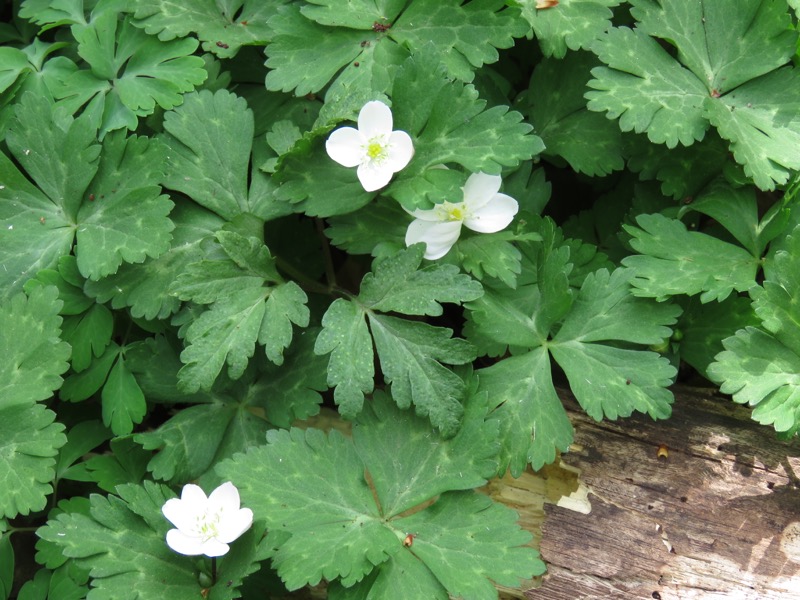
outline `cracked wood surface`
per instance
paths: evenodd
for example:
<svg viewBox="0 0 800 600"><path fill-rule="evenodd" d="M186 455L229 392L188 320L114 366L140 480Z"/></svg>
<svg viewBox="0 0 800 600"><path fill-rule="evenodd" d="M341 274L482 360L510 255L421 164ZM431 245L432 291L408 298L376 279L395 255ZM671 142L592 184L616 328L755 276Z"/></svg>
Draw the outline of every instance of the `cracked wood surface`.
<svg viewBox="0 0 800 600"><path fill-rule="evenodd" d="M563 463L580 471L579 482L589 490L590 515L552 504L546 504L540 551L549 568L541 586L524 593L531 600L651 599L672 600L800 600L800 444L778 441L771 429L749 420L749 411L728 401L678 388L672 419L655 423L646 416L636 416L616 422L595 423L565 394L561 394L576 430L574 450L562 457Z"/></svg>

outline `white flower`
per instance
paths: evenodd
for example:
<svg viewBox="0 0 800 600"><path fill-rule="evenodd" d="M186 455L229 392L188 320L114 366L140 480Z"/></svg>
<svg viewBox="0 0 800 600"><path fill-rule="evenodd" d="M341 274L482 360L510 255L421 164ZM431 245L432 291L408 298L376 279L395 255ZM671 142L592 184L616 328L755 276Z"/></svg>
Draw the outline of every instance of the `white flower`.
<svg viewBox="0 0 800 600"><path fill-rule="evenodd" d="M222 556L228 552L230 543L242 535L252 525L253 514L250 509L240 507L240 498L237 488L229 481L219 486L207 497L199 486L192 484L185 485L179 498L169 499L162 507L162 513L176 528L168 531L166 541L171 549L181 554L192 556L204 554L209 557Z"/></svg>
<svg viewBox="0 0 800 600"><path fill-rule="evenodd" d="M350 127L343 127L336 130L330 135L326 143L327 154L336 162L346 167L357 167L357 175L364 189L369 192L377 190L388 184L393 174L404 168L414 155L413 143L409 135L403 131L392 131L393 119L390 107L379 101L370 101L363 106L358 117L358 129Z"/></svg>
<svg viewBox="0 0 800 600"><path fill-rule="evenodd" d="M463 201L456 203L444 202L429 210L417 209L410 213L416 218L408 227L405 240L407 246L423 241L426 245L425 259L435 260L445 255L458 240L462 224L474 231L482 233L495 233L508 226L518 211L518 201L507 195L498 193L501 185L501 177L477 172L468 178L463 189Z"/></svg>

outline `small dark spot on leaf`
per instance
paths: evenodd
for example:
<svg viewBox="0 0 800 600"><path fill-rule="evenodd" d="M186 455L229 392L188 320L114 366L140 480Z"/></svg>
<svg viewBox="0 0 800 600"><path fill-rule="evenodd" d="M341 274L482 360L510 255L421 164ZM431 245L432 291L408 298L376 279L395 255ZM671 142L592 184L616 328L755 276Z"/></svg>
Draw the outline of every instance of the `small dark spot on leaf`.
<svg viewBox="0 0 800 600"><path fill-rule="evenodd" d="M374 32L381 33L386 31L391 27L391 23L380 23L376 21L376 22L373 23L372 28Z"/></svg>
<svg viewBox="0 0 800 600"><path fill-rule="evenodd" d="M719 98L721 95L719 91L715 89L712 89L710 93L710 96L713 98Z"/></svg>
<svg viewBox="0 0 800 600"><path fill-rule="evenodd" d="M359 67L360 65L361 64L357 61L353 63L354 67Z"/></svg>
<svg viewBox="0 0 800 600"><path fill-rule="evenodd" d="M216 47L217 46L224 49L228 49L229 47L229 45L221 41L217 41L216 43Z"/></svg>

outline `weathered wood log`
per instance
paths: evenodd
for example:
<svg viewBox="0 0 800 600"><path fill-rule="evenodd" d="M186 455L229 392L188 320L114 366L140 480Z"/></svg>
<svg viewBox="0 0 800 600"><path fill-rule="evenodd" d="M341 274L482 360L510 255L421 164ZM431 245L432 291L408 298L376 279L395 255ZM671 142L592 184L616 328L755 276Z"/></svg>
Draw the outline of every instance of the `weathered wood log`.
<svg viewBox="0 0 800 600"><path fill-rule="evenodd" d="M614 422L594 422L581 411L567 393L562 395L576 431L574 450L562 457L562 462L578 472L578 480L588 494L591 511L587 514L546 503L540 550L549 569L540 586L524 593L531 600L621 599L704 600L788 600L800 596L800 444L778 441L771 429L752 422L746 408L690 390L678 389L672 419L656 423L642 415Z"/></svg>

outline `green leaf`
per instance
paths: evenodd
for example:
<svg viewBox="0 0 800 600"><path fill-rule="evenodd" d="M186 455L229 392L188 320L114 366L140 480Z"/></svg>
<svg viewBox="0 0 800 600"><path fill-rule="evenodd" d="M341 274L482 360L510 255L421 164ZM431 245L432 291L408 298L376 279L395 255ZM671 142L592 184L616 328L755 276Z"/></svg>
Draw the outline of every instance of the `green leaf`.
<svg viewBox="0 0 800 600"><path fill-rule="evenodd" d="M521 252L511 243L518 237L511 230L492 234L483 234L460 238L454 247L455 258L468 273L481 280L485 277L493 277L499 279L507 286L512 288L516 287L517 277L521 272Z"/></svg>
<svg viewBox="0 0 800 600"><path fill-rule="evenodd" d="M795 305L795 299L800 291L800 283L797 279L796 275L800 266L800 228L796 227L786 239L782 248L776 252L772 258L767 278L762 287L753 289L753 307L756 314L763 322L763 327L775 336L777 340L789 347L796 354L800 355L800 342L797 337L800 332L800 311Z"/></svg>
<svg viewBox="0 0 800 600"><path fill-rule="evenodd" d="M415 532L413 554L427 565L452 596L468 598L496 598L495 584L517 587L521 578L531 578L544 572L545 568L536 551L523 545L531 540L531 534L517 526L518 513L507 507L493 502L488 497L468 491L444 493L438 501L423 511L397 521L405 530ZM487 527L494 533L489 537L485 533Z"/></svg>
<svg viewBox="0 0 800 600"><path fill-rule="evenodd" d="M20 4L19 16L39 25L52 25L67 24L85 22L83 6L83 0L63 0L60 2L53 2L42 0L26 0Z"/></svg>
<svg viewBox="0 0 800 600"><path fill-rule="evenodd" d="M643 214L636 218L640 228L624 225L624 229L633 236L630 243L639 254L622 259L623 264L634 271L635 276L631 281L634 295L654 298L660 301L674 295L684 294L689 295L701 294L700 301L723 300L734 290L744 292L756 285L755 278L760 262L744 249L700 232L688 231L681 221L658 214Z"/></svg>
<svg viewBox="0 0 800 600"><path fill-rule="evenodd" d="M250 449L217 467L220 475L237 483L244 503L264 518L274 547L273 564L289 590L324 579L338 579L344 587L371 585L368 574L404 553L420 557L424 567L419 578L425 592L421 597L435 597L428 586L438 585L424 572L429 570L455 594L465 589L495 589L485 578L512 585L542 567L533 551L514 547L529 541L529 535L518 528L515 513L471 492L447 492L481 482L486 471L493 470L494 441L493 426L484 424L485 396L475 397L463 431L446 442L430 430L426 421L396 408L390 399L380 394L357 425L352 442L336 431L327 434L313 429L269 432L267 445ZM432 506L408 518L394 516L402 507L444 492ZM495 539L504 541L498 546L474 532L480 512L481 526L504 532ZM467 572L462 570L455 553L473 556ZM464 444L481 448L469 459L459 450ZM424 559L416 551L417 543L423 538L429 546ZM403 545L408 532L419 532L411 548ZM380 499L380 506L365 479L366 469ZM414 457L412 461L397 461L398 456ZM451 519L450 534L442 530ZM503 552L504 564L499 561L498 551ZM395 445L384 442L389 434ZM304 477L293 476L301 468Z"/></svg>
<svg viewBox="0 0 800 600"><path fill-rule="evenodd" d="M106 381L112 367L122 350L118 344L111 342L106 348L104 352L85 369L79 373L72 373L65 380L59 395L61 399L75 402L85 400L100 390Z"/></svg>
<svg viewBox="0 0 800 600"><path fill-rule="evenodd" d="M27 297L23 292L0 304L0 350L4 358L0 363L0 407L4 409L19 406L30 407L34 402L49 398L62 384L61 374L67 370L71 347L60 339L61 318L58 314L62 304L58 297L58 290L53 286L33 288Z"/></svg>
<svg viewBox="0 0 800 600"><path fill-rule="evenodd" d="M442 364L466 364L476 358L476 349L464 339L452 338L452 330L369 312L369 322L385 381L391 385L392 393L401 409L415 404L417 414L429 417L432 424L440 430L444 436L452 436L458 429L463 409L460 401L464 387L463 381L454 373Z"/></svg>
<svg viewBox="0 0 800 600"><path fill-rule="evenodd" d="M149 461L147 468L155 478L175 484L180 484L196 480L203 475L219 461L234 453L226 450L226 439L238 433L247 432L246 436L239 435L236 441L237 451L243 451L250 445L261 443L267 430L266 424L248 412L246 402L239 404L231 402L213 402L215 403L191 406L179 412L153 431L137 434L133 438L146 450L159 450L158 454Z"/></svg>
<svg viewBox="0 0 800 600"><path fill-rule="evenodd" d="M685 303L685 309L676 327L676 332L680 331L682 335L679 350L681 360L687 363L709 379L708 368L715 356L723 350L723 340L733 335L739 330L750 326L755 327L760 323L752 308L750 298L733 295L721 302L702 303L695 297L689 298Z"/></svg>
<svg viewBox="0 0 800 600"><path fill-rule="evenodd" d="M88 368L93 359L101 356L110 342L113 332L113 315L105 306L98 304L93 304L84 314L65 317L63 339L72 345L72 367L74 371L79 372Z"/></svg>
<svg viewBox="0 0 800 600"><path fill-rule="evenodd" d="M267 365L263 368L264 374L259 380L257 386L259 393L253 394L252 403L264 409L267 420L277 427L288 429L294 420L304 420L319 413L323 399L320 393L329 389L326 382L327 370L327 360L313 352L317 332L306 329L299 334L296 340L286 353L286 359L282 366Z"/></svg>
<svg viewBox="0 0 800 600"><path fill-rule="evenodd" d="M167 177L163 184L170 189L184 193L199 204L228 220L244 212L257 213L257 207L251 205L248 195L248 172L254 132L253 114L243 99L225 90L220 90L213 94L208 90L186 96L183 105L165 114L164 123L165 134L160 138L168 149Z"/></svg>
<svg viewBox="0 0 800 600"><path fill-rule="evenodd" d="M401 412L386 394L377 392L366 410L361 413L353 431L353 437L360 456L371 476L383 516L390 519L447 490L466 490L486 484L486 479L497 471L497 455L498 449L496 424L485 421L487 399L485 394L473 393L469 395L463 426L453 438L445 439L432 433L427 420ZM396 461L397 456L404 456L403 461Z"/></svg>
<svg viewBox="0 0 800 600"><path fill-rule="evenodd" d="M759 188L769 190L787 181L790 172L800 166L800 153L796 151L800 125L795 117L800 100L796 90L794 69L785 65L796 52L797 33L790 27L791 19L784 2L722 0L711 7L677 1L634 0L631 15L640 20L635 31L625 29L611 30L599 40L596 50L599 56L610 68L601 67L592 71L595 78L589 85L597 90L588 94L590 110L607 111L611 118L619 117L622 130L646 131L651 141L674 147L679 141L685 145L701 140L709 122L716 127L721 137L730 141L734 156ZM677 48L677 60L673 59L650 34Z"/></svg>
<svg viewBox="0 0 800 600"><path fill-rule="evenodd" d="M282 202L291 203L293 210L314 217L328 217L346 214L359 209L369 203L376 194L365 192L353 170L344 168L330 159L322 146L316 146L309 155L300 157L292 155L284 161L280 173L276 174L281 183L275 192L275 198ZM308 164L315 164L315 169L309 169Z"/></svg>
<svg viewBox="0 0 800 600"><path fill-rule="evenodd" d="M320 25L302 15L298 5L290 4L279 7L276 15L270 19L268 26L273 32L272 40L268 47L266 66L270 69L265 82L268 90L288 92L293 91L296 96L302 96L319 91L347 64L357 59L362 49L361 42L365 41L370 44L377 43L375 33L342 28L334 29Z"/></svg>
<svg viewBox="0 0 800 600"><path fill-rule="evenodd" d="M120 354L110 371L101 394L103 422L118 436L130 433L133 429L133 425L141 422L147 410L145 398L134 376L125 365L124 355Z"/></svg>
<svg viewBox="0 0 800 600"><path fill-rule="evenodd" d="M372 391L374 371L372 345L363 316L368 317L372 335L386 382L392 384L394 396L401 407L416 406L418 414L430 416L432 423L447 435L455 433L461 412L460 397L463 392L463 381L442 364L463 364L475 359L475 349L467 341L451 338L452 330L383 315L375 311L394 311L412 315L441 315L443 310L440 302L460 302L477 298L482 292L480 285L451 265L434 265L418 270L424 249L420 243L376 262L374 271L363 278L359 296L352 301L338 299L331 304L322 320L323 329L320 333L315 348L317 355L331 353L328 369L328 385L335 386L334 397L343 415L351 418L361 409L364 394Z"/></svg>
<svg viewBox="0 0 800 600"><path fill-rule="evenodd" d="M370 597L380 598L384 600L403 600L410 597L434 600L448 600L449 596L446 590L427 567L410 552L398 552L385 562L375 568L373 573L354 586L346 588L336 581L330 583L328 587L328 599L333 600L365 600Z"/></svg>
<svg viewBox="0 0 800 600"><path fill-rule="evenodd" d="M194 600L202 593L198 579L199 573L194 563L169 549L164 540L169 523L161 514L161 506L174 495L166 487L146 481L143 486L123 485L118 488L119 497L91 495L91 516L75 513L63 513L38 530L39 537L58 545L66 556L74 559L79 565L89 569L93 587L92 595L100 599L139 600L153 600L167 597L177 600ZM251 551L225 564L226 569L245 562L252 562L255 557L253 534L249 531L233 546L244 545ZM217 598L232 598L236 589L228 589L225 593L215 592ZM226 580L223 576L216 587L224 588Z"/></svg>
<svg viewBox="0 0 800 600"><path fill-rule="evenodd" d="M673 59L656 41L637 29L616 28L603 35L596 43L594 49L601 61L609 66L597 67L592 70L593 79L587 85L595 91L587 91L588 109L608 113L609 118L618 119L622 131L646 132L650 141L673 149L679 142L686 146L703 139L708 123L703 116L704 101L709 92L703 82Z"/></svg>
<svg viewBox="0 0 800 600"><path fill-rule="evenodd" d="M618 125L596 112L588 111L584 97L590 69L600 64L595 56L587 52L571 52L563 60L545 59L537 65L530 81L528 98L530 118L536 132L543 140L545 147L544 155L564 158L575 171L592 176L602 176L623 168L622 139Z"/></svg>
<svg viewBox="0 0 800 600"><path fill-rule="evenodd" d="M80 422L70 429L67 435L67 442L60 450L56 466L55 479L68 478L69 470L78 460L101 444L109 440L111 435L107 428L99 421L86 421Z"/></svg>
<svg viewBox="0 0 800 600"><path fill-rule="evenodd" d="M629 416L634 410L648 414L654 419L663 419L670 416L673 397L667 386L672 385L676 370L667 359L654 352L624 349L600 344L582 343L572 340L550 346L551 354L564 371L569 381L571 390L587 414L599 422L604 417L612 420Z"/></svg>
<svg viewBox="0 0 800 600"><path fill-rule="evenodd" d="M255 350L255 346L265 313L265 301L269 292L263 287L248 287L229 294L200 315L187 329L185 339L186 347L181 354L181 359L184 365L179 374L181 385L184 391L194 392L200 389L210 389L224 365L228 363L228 376L232 379L238 379L243 373Z"/></svg>
<svg viewBox="0 0 800 600"><path fill-rule="evenodd" d="M414 0L398 15L404 3L395 1L363 8L363 1L355 5L349 2L344 10L339 4L322 8L307 6L301 8L291 5L278 9L278 14L269 20L269 26L274 32L272 42L267 48L269 72L265 81L269 90L292 91L298 96L316 92L325 87L348 64L363 63L365 68L345 69L342 77L369 77L372 71L371 64L373 55L376 63L397 56L395 51L376 50L376 46L398 45L414 52L429 45L437 63L444 66L449 76L464 81L471 81L476 68L499 59L498 48L510 48L513 44L513 37L523 37L529 29L513 10L503 10L503 2L481 2L464 6L456 0ZM376 65L377 71L386 69L385 63Z"/></svg>
<svg viewBox="0 0 800 600"><path fill-rule="evenodd" d="M14 156L39 187L55 205L59 207L64 218L71 220L76 218L83 194L98 169L98 159L101 149L96 140L96 129L86 117L75 119L54 116L52 104L46 97L36 97L33 93L23 94L21 102L17 105L15 117L10 124L7 135L8 145Z"/></svg>
<svg viewBox="0 0 800 600"><path fill-rule="evenodd" d="M714 362L708 368L709 377L719 384L721 393L731 394L735 402L755 407L751 415L754 420L765 425L771 425L779 432L785 432L794 437L800 429L800 357L792 348L788 347L774 336L757 328L748 327L723 341L724 351L717 355Z"/></svg>
<svg viewBox="0 0 800 600"><path fill-rule="evenodd" d="M724 93L783 65L791 59L797 35L790 27L791 20L784 2L722 0L706 5L675 0L631 0L631 14L639 21L637 28L652 36L668 40L679 49L679 60L707 84L708 89ZM737 44L731 44L730 39L737 39Z"/></svg>
<svg viewBox="0 0 800 600"><path fill-rule="evenodd" d="M64 426L55 422L55 413L36 403L8 403L4 401L0 405L0 454L6 458L0 463L0 517L13 517L43 510L46 505L47 497L53 490L52 485L55 475L56 458L58 451L68 440L63 433Z"/></svg>
<svg viewBox="0 0 800 600"><path fill-rule="evenodd" d="M409 315L419 315L438 316L444 312L441 302L458 303L474 300L481 296L483 292L481 285L470 277L459 273L458 268L452 265L433 264L418 271L424 252L424 244L417 244L394 255L377 261L374 268L374 273L367 273L362 280L358 298L361 304L369 309L384 312L398 312Z"/></svg>
<svg viewBox="0 0 800 600"><path fill-rule="evenodd" d="M520 19L517 10L503 9L504 2L480 2L463 5L457 0L413 0L389 29L388 34L396 42L410 48L413 52L433 42L443 64L451 77L467 82L472 80L474 70L484 65L496 62L499 57L497 50L513 47L514 38L523 37L528 31L526 24Z"/></svg>
<svg viewBox="0 0 800 600"><path fill-rule="evenodd" d="M730 146L736 161L744 166L744 171L761 190L773 190L776 186L785 184L793 172L800 168L800 153L797 145L800 138L800 123L795 116L800 104L800 93L796 90L800 78L793 67L784 67L745 84L716 100L708 99L705 103L705 116L717 129L721 137L731 142Z"/></svg>
<svg viewBox="0 0 800 600"><path fill-rule="evenodd" d="M91 66L91 71L76 70L64 80L62 88L55 93L67 110L74 112L87 103L86 110L92 113L102 134L124 127L132 130L136 128L139 117L153 113L157 105L167 111L183 102L183 94L191 91L205 80L207 76L202 57L191 56L199 44L193 39L161 41L132 26L127 19L119 21L117 11L107 10L94 15L88 24L72 25L72 33L78 44L78 54Z"/></svg>
<svg viewBox="0 0 800 600"><path fill-rule="evenodd" d="M284 351L292 341L293 334L292 323L302 328L309 325L310 312L306 305L308 299L304 291L294 282L290 281L273 288L266 300L264 316L258 336L258 340L265 348L267 358L277 365L283 364L284 359L283 355Z"/></svg>
<svg viewBox="0 0 800 600"><path fill-rule="evenodd" d="M555 6L545 9L537 9L538 0L516 0L522 9L522 15L531 24L535 36L544 55L562 59L569 50L590 49L593 41L602 33L610 28L613 14L611 8L620 4L622 0L560 0Z"/></svg>
<svg viewBox="0 0 800 600"><path fill-rule="evenodd" d="M86 479L97 483L98 487L107 492L114 492L117 486L124 484L141 483L146 475L146 468L151 456L150 452L145 452L141 447L133 442L130 436L114 438L110 442L110 453L90 457L84 463L88 475Z"/></svg>
<svg viewBox="0 0 800 600"><path fill-rule="evenodd" d="M479 99L476 88L457 81L449 82L441 73L440 62L429 46L410 58L398 69L394 80L392 97L396 109L394 114L396 127L406 130L414 139L415 154L410 164L399 174L385 193L394 196L410 209L420 203L413 188L418 176L430 168L449 163L459 163L466 171L500 174L503 167L514 167L545 150L542 140L531 133L532 127L523 121L521 114L504 106L486 107L486 101Z"/></svg>
<svg viewBox="0 0 800 600"><path fill-rule="evenodd" d="M727 145L715 132L709 130L703 140L688 147L679 145L675 148L669 149L664 146L650 143L646 136L630 134L623 136L624 153L627 158L627 167L638 174L642 180L656 179L661 182L661 192L676 199L685 200L692 198L701 191L722 172L723 167L730 160Z"/></svg>
<svg viewBox="0 0 800 600"><path fill-rule="evenodd" d="M406 4L406 0L351 0L344 5L335 0L309 0L307 4L301 8L301 13L306 17L320 24L330 26L342 26L357 29L370 29L375 22L382 22L393 19Z"/></svg>
<svg viewBox="0 0 800 600"><path fill-rule="evenodd" d="M115 309L130 307L132 316L148 319L163 319L177 311L181 304L179 298L169 293L170 286L190 264L200 261L205 255L200 243L220 228L224 222L220 217L192 203L178 200L169 218L175 224L170 248L155 259L149 259L138 265L123 264L116 273L97 281L87 281L84 287L85 293L103 303L111 301L111 306Z"/></svg>
<svg viewBox="0 0 800 600"><path fill-rule="evenodd" d="M616 269L612 274L602 268L586 277L567 317L553 340L559 343L572 340L585 343L610 340L646 345L657 344L672 334L668 325L673 325L680 312L680 307L667 303L657 303L631 295L630 282L635 274L628 269Z"/></svg>
<svg viewBox="0 0 800 600"><path fill-rule="evenodd" d="M341 577L343 585L352 585L378 564L400 549L400 542L394 533L383 524L369 488L363 478L364 467L352 442L335 430L327 435L316 429L273 430L267 434L268 445L253 448L218 467L219 474L235 482L245 505L264 519L273 537L278 531L292 534L277 550L271 561L289 590L297 589L308 583L316 584L323 576L328 580ZM303 477L296 477L297 469L302 469Z"/></svg>
<svg viewBox="0 0 800 600"><path fill-rule="evenodd" d="M712 218L721 225L743 246L754 256L762 256L769 240L760 239L760 231L757 202L754 188L734 188L721 181L716 181L691 203L683 208L680 214L690 211L696 211L704 214Z"/></svg>
<svg viewBox="0 0 800 600"><path fill-rule="evenodd" d="M405 245L404 238L407 226L411 218L396 202L379 200L365 206L357 211L344 215L327 219L328 227L325 232L332 244L352 254L371 254L375 256L393 254Z"/></svg>
<svg viewBox="0 0 800 600"><path fill-rule="evenodd" d="M77 231L78 250L77 255L80 272L91 279L96 280L115 272L123 262L134 263L143 262L148 256L156 257L168 249L173 227L168 215L173 205L166 195L160 195L160 187L154 186L134 190L124 195L116 195L103 201L85 204L78 215L82 225Z"/></svg>
<svg viewBox="0 0 800 600"><path fill-rule="evenodd" d="M89 201L81 205L77 217L80 224L76 236L78 244L78 267L83 275L95 280L115 272L123 262L133 263L142 262L148 257L157 257L168 249L174 225L168 217L173 204L157 185L163 177L163 163L166 157L164 147L156 140L135 136L125 137L124 132L116 132L105 137L97 173L87 188L85 195Z"/></svg>
<svg viewBox="0 0 800 600"><path fill-rule="evenodd" d="M221 6L211 0L193 0L186 2L176 3L165 0L144 0L137 3L132 23L152 35L157 34L160 40L167 41L194 33L203 42L202 47L205 52L212 52L220 58L234 58L242 45L264 45L270 40L270 30L266 23L276 12L280 2L271 2L265 3L252 0L240 0L225 3Z"/></svg>
<svg viewBox="0 0 800 600"><path fill-rule="evenodd" d="M339 408L340 413L346 418L352 418L359 413L363 405L364 395L374 389L374 358L370 333L365 321L365 311L355 303L342 299L336 299L327 309L322 319L323 328L316 341L314 352L318 355L331 354L327 368L327 384L334 388L334 399Z"/></svg>

